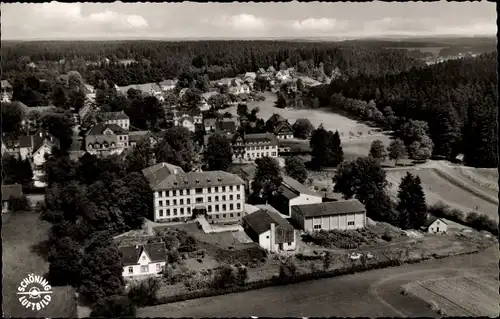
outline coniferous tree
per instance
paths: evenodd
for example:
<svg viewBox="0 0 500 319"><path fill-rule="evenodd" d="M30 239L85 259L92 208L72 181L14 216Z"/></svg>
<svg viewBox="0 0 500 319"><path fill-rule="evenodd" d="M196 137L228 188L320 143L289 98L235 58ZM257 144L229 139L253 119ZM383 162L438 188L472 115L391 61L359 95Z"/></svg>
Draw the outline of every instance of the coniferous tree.
<svg viewBox="0 0 500 319"><path fill-rule="evenodd" d="M401 181L398 193L398 200L397 209L399 213L400 228L405 229L417 229L422 226L425 221L427 214L427 208L425 196L422 187L420 179L418 176L414 177L411 173L408 173Z"/></svg>

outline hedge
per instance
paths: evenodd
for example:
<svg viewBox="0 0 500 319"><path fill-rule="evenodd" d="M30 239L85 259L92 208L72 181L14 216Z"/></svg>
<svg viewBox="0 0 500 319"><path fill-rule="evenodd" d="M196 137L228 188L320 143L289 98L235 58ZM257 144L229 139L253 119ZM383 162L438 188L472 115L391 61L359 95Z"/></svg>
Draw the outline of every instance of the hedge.
<svg viewBox="0 0 500 319"><path fill-rule="evenodd" d="M275 277L247 283L245 286L235 286L223 289L210 289L190 292L173 296L166 296L158 298L151 306L164 304L184 301L194 299L209 297L253 290L274 286L279 286L293 284L318 279L335 277L373 270L399 266L405 264L416 264L431 259L440 259L454 256L469 255L477 253L482 250L475 250L473 251L454 254L448 253L448 254L432 257L413 258L405 260L397 259L388 260L368 265L357 265L353 267L329 270L328 271L320 270L314 272L298 274L292 277L283 278Z"/></svg>

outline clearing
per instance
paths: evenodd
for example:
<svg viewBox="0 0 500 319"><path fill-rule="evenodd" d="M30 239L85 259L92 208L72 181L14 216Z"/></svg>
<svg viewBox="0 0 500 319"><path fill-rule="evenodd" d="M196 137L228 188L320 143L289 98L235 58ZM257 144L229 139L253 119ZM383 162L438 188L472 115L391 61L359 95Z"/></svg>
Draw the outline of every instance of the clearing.
<svg viewBox="0 0 500 319"><path fill-rule="evenodd" d="M17 213L9 213L2 217L3 221L2 226L2 239L3 247L2 251L3 269L3 317L43 317L50 318L65 317L67 318L76 316L76 306L74 289L70 287L52 287L53 292L51 301L47 307L39 311L34 311L26 308L21 305L16 294L17 288L22 280L30 274L44 276L48 270L48 264L39 254L35 252L34 246L47 239L47 234L50 227L50 223L40 220L38 212L21 212Z"/></svg>

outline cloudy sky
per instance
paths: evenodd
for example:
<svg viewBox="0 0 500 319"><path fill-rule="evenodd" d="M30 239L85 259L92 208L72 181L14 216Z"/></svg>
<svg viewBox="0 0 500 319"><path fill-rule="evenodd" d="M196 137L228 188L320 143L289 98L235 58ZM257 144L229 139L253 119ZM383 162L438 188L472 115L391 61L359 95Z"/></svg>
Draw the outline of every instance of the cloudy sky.
<svg viewBox="0 0 500 319"><path fill-rule="evenodd" d="M225 4L219 3L125 3L117 2L109 4L79 3L70 4L53 2L42 4L2 4L2 39L65 39L182 38L240 38L329 37L352 38L365 37L451 35L496 35L496 14L495 3L487 2L441 2L428 3L417 2L409 3L386 3L382 2L360 3L319 3L229 3Z"/></svg>

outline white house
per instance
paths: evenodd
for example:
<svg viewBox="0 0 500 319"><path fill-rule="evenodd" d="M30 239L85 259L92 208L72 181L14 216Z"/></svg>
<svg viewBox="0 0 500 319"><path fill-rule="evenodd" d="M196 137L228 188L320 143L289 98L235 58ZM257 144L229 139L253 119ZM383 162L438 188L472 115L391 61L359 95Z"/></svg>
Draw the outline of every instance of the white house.
<svg viewBox="0 0 500 319"><path fill-rule="evenodd" d="M286 216L291 217L292 211L292 206L301 205L313 204L317 204L322 203L322 196L315 192L310 189L296 180L288 176L284 175L282 177L282 183L280 187L280 192L277 196L270 199L269 204L276 209L282 214Z"/></svg>
<svg viewBox="0 0 500 319"><path fill-rule="evenodd" d="M100 113L101 118L102 117L105 124L115 124L119 126L123 129L125 130L129 130L130 124L130 119L127 114L126 115L124 111L119 111L121 112L104 112Z"/></svg>
<svg viewBox="0 0 500 319"><path fill-rule="evenodd" d="M158 276L164 268L166 263L166 255L167 253L165 243L161 242L152 243L141 245L128 246L118 247L122 255L123 275L124 279L140 279L152 276Z"/></svg>
<svg viewBox="0 0 500 319"><path fill-rule="evenodd" d="M296 232L291 224L276 213L264 209L260 209L242 218L243 225L246 232L252 240L259 244L262 248L272 252L285 251L293 251L296 247Z"/></svg>
<svg viewBox="0 0 500 319"><path fill-rule="evenodd" d="M430 234L439 234L446 233L448 225L447 224L443 219L437 218L432 216L428 216L427 219L422 228L425 231Z"/></svg>
<svg viewBox="0 0 500 319"><path fill-rule="evenodd" d="M355 199L345 200L312 204L300 205L292 207L292 218L300 228L307 231L326 230L350 230L362 228L366 226L366 210L362 203Z"/></svg>

